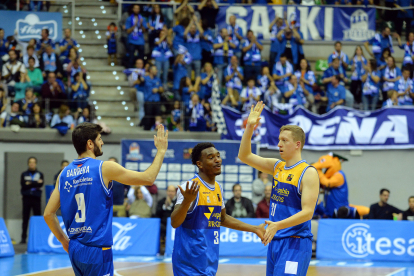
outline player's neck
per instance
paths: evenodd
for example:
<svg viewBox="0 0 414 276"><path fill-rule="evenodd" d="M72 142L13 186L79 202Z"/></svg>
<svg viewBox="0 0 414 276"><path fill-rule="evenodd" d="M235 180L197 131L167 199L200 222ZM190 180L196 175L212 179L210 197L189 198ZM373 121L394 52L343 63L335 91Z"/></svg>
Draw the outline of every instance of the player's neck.
<svg viewBox="0 0 414 276"><path fill-rule="evenodd" d="M207 183L211 185L215 185L215 175L211 176L209 176L206 174L200 171L198 174L201 179Z"/></svg>
<svg viewBox="0 0 414 276"><path fill-rule="evenodd" d="M300 153L293 156L293 157L287 160L285 160L286 164L286 167L289 167L294 165L300 161L302 160L301 155Z"/></svg>
<svg viewBox="0 0 414 276"><path fill-rule="evenodd" d="M88 158L89 157L95 159L96 159L96 157L92 152L88 151L86 152L85 152L78 156L78 159Z"/></svg>

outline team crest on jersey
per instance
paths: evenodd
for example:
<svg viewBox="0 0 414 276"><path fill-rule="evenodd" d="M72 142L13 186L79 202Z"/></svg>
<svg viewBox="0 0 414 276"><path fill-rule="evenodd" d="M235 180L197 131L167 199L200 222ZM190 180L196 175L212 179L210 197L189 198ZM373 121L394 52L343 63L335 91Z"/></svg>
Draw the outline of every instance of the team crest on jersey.
<svg viewBox="0 0 414 276"><path fill-rule="evenodd" d="M288 181L292 181L292 180L294 176L293 174L289 174L286 180Z"/></svg>
<svg viewBox="0 0 414 276"><path fill-rule="evenodd" d="M65 185L64 189L65 189L69 192L70 192L70 188L73 186L67 181L66 180Z"/></svg>

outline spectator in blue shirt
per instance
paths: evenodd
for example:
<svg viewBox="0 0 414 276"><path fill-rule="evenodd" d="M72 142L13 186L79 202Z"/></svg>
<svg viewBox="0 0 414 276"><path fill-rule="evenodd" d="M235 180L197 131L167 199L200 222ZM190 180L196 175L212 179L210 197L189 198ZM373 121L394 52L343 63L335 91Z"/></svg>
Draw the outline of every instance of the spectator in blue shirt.
<svg viewBox="0 0 414 276"><path fill-rule="evenodd" d="M188 130L191 131L206 131L205 109L203 105L200 102L199 97L195 92L191 97L191 103L188 110L187 115L189 119Z"/></svg>
<svg viewBox="0 0 414 276"><path fill-rule="evenodd" d="M374 110L377 108L378 98L379 100L380 85L381 73L377 69L377 64L375 59L370 59L366 68L365 73L361 76L361 80L363 84L362 92L362 96L363 110Z"/></svg>
<svg viewBox="0 0 414 276"><path fill-rule="evenodd" d="M398 99L399 105L403 105L412 106L413 104L413 99L414 95L413 90L414 86L413 81L410 77L410 73L408 68L403 68L402 73L402 78L400 78L396 83L395 81L395 85L394 89L398 92Z"/></svg>
<svg viewBox="0 0 414 276"><path fill-rule="evenodd" d="M160 106L161 102L160 104L161 99L160 94L164 93L163 86L161 80L157 76L157 66L151 66L149 71L149 75L144 77L145 81L145 90L144 94L145 98L145 105L144 103L145 115L143 122L144 130L150 130L155 123L155 116L161 116Z"/></svg>
<svg viewBox="0 0 414 276"><path fill-rule="evenodd" d="M313 91L313 85L315 84L316 80L314 72L312 71L308 62L305 58L300 61L300 69L295 72L295 74L297 78L301 88L303 83L304 88L302 89L306 97L307 101L306 108L307 108L316 114L318 106L315 104L315 99Z"/></svg>
<svg viewBox="0 0 414 276"><path fill-rule="evenodd" d="M148 18L147 26L148 30L148 37L150 49L150 51L152 51L155 45L155 41L157 37L158 38L161 31L164 27L165 25L165 21L164 16L161 12L160 6L158 4L154 4L156 5L153 5L153 9L151 14Z"/></svg>
<svg viewBox="0 0 414 276"><path fill-rule="evenodd" d="M363 53L361 46L356 46L355 52L354 56L350 62L350 64L352 67L352 71L350 89L351 93L352 93L357 104L361 104L362 90L362 82L361 77L364 75L365 71L364 67L365 68L367 64L367 61L364 56Z"/></svg>
<svg viewBox="0 0 414 276"><path fill-rule="evenodd" d="M186 27L188 26L190 22L189 18L185 17L180 21L178 25L174 26L172 29L175 35L173 41L173 49L175 57L178 54L179 46L185 46L184 32L185 32Z"/></svg>
<svg viewBox="0 0 414 276"><path fill-rule="evenodd" d="M181 96L179 92L180 84L181 80L185 77L187 77L187 74L186 63L184 59L184 55L182 54L178 54L175 60L173 68L174 76L173 85L174 95L175 100L177 100L182 101Z"/></svg>
<svg viewBox="0 0 414 276"><path fill-rule="evenodd" d="M196 78L200 76L202 54L201 41L200 37L202 37L204 32L202 28L195 15L194 15L192 20L185 30L184 37L186 42L186 46L192 58L192 62L187 65L187 75L190 76L193 69L194 69L195 75Z"/></svg>
<svg viewBox="0 0 414 276"><path fill-rule="evenodd" d="M242 90L240 94L241 100L243 104L242 111L245 112L249 112L251 107L252 106L256 105L256 103L261 100L260 99L262 94L261 90L257 87L255 85L255 80L252 78L247 80L247 86Z"/></svg>
<svg viewBox="0 0 414 276"><path fill-rule="evenodd" d="M202 37L201 38L202 58L202 64L205 64L206 62L213 63L213 56L212 58L214 37L212 30L208 28L208 24L207 20L203 20L202 23L202 27L204 31L204 33Z"/></svg>
<svg viewBox="0 0 414 276"><path fill-rule="evenodd" d="M128 36L128 48L129 64L129 68L132 68L135 62L135 51L138 51L138 58L143 60L144 56L144 50L145 43L144 38L145 24L144 19L140 13L140 5L133 5L132 10L132 14L128 18L126 22L126 28Z"/></svg>
<svg viewBox="0 0 414 276"><path fill-rule="evenodd" d="M408 35L408 38L405 44L402 44L401 39L402 38L398 37L399 48L403 50L404 50L404 57L402 66L410 69L410 78L413 78L414 66L414 33L410 32Z"/></svg>
<svg viewBox="0 0 414 276"><path fill-rule="evenodd" d="M229 19L229 24L227 27L228 34L232 37L232 40L236 47L234 48L233 52L234 56L235 54L240 60L242 55L240 47L241 41L243 40L242 31L241 27L237 24L236 23L236 17L235 15L231 15Z"/></svg>
<svg viewBox="0 0 414 276"><path fill-rule="evenodd" d="M311 92L306 89L304 82L298 79L296 75L290 75L289 80L285 82L285 91L283 94L283 96L286 102L292 105L293 107L299 105L304 106L308 106L306 98L310 93Z"/></svg>
<svg viewBox="0 0 414 276"><path fill-rule="evenodd" d="M270 86L274 85L274 81L273 78L270 73L269 67L265 66L262 69L261 75L258 75L257 78L257 83L261 89L262 95L264 95Z"/></svg>
<svg viewBox="0 0 414 276"><path fill-rule="evenodd" d="M77 41L71 38L71 30L68 28L64 30L64 34L65 38L62 39L59 43L60 53L60 57L61 61L62 61L68 57L70 49L74 48L77 52L78 50L78 45Z"/></svg>
<svg viewBox="0 0 414 276"><path fill-rule="evenodd" d="M400 8L402 9L398 10L397 16L397 20L393 21L395 22L395 29L396 33L400 36L402 35L402 30L403 24L405 21L405 29L406 39L408 42L408 38L411 28L411 23L413 16L413 10L411 9L403 9L406 7L410 7L412 4L412 0L397 0L395 6L396 8Z"/></svg>
<svg viewBox="0 0 414 276"><path fill-rule="evenodd" d="M278 38L277 40L277 34L284 28L283 24L283 19L279 17L276 15L274 20L270 23L269 28L271 44L269 60L269 68L273 68L276 61L276 59L280 50L280 43Z"/></svg>
<svg viewBox="0 0 414 276"><path fill-rule="evenodd" d="M387 95L388 97L386 101L384 101L382 107L386 107L399 106L398 97L398 92L394 90L389 90L387 93Z"/></svg>
<svg viewBox="0 0 414 276"><path fill-rule="evenodd" d="M382 33L376 33L372 39L364 43L364 46L367 51L371 56L376 58L378 62L381 57L382 52L383 53L384 49L389 49L390 53L394 53L392 40L390 28L386 26L382 31ZM370 43L372 46L372 53L369 47Z"/></svg>
<svg viewBox="0 0 414 276"><path fill-rule="evenodd" d="M183 77L180 82L180 85L179 92L181 96L182 102L183 102L186 109L190 108L191 103L190 103L192 95L199 92L200 78L197 78L194 85L192 83L189 77ZM187 128L188 124L186 124Z"/></svg>
<svg viewBox="0 0 414 276"><path fill-rule="evenodd" d="M340 66L342 66L343 70L346 71L348 67L349 63L349 59L347 55L347 54L342 51L342 44L340 41L336 41L338 42L335 42L335 50L328 58L328 62L329 66L332 66L332 62L334 58L338 58L339 60Z"/></svg>
<svg viewBox="0 0 414 276"><path fill-rule="evenodd" d="M224 74L226 83L227 93L232 95L234 91L238 91L239 95L243 87L242 83L244 79L244 75L243 70L239 65L238 59L236 56L232 56L230 60L230 65L226 66Z"/></svg>
<svg viewBox="0 0 414 276"><path fill-rule="evenodd" d="M337 75L341 78L340 79L345 81L346 82L348 81L345 76L346 76L344 72L343 68L340 64L339 58L334 58L332 61L331 66L327 69L325 70L323 75L322 82L323 84L327 84L331 83L333 76Z"/></svg>
<svg viewBox="0 0 414 276"><path fill-rule="evenodd" d="M256 79L259 74L260 76L261 70L261 52L263 48L262 44L258 41L254 34L252 30L248 30L245 42L244 43L242 51L244 52L244 65L245 75L246 79L252 79L250 78Z"/></svg>
<svg viewBox="0 0 414 276"><path fill-rule="evenodd" d="M322 97L323 102L324 101L328 101L326 112L327 112L334 108L335 106L342 105L345 103L345 88L344 86L340 84L341 78L339 75L336 75L331 78L331 83L328 84L327 89L326 97Z"/></svg>
<svg viewBox="0 0 414 276"><path fill-rule="evenodd" d="M206 102L210 101L211 96L212 92L212 89L214 81L214 70L212 66L212 64L207 62L204 66L204 71L201 75L200 82L200 90L199 94L201 101L205 101Z"/></svg>
<svg viewBox="0 0 414 276"><path fill-rule="evenodd" d="M47 29L42 29L41 35L41 39L37 42L36 46L36 50L38 54L38 55L42 55L45 50L47 45L50 45L54 50L55 48L55 42L51 39L49 37L49 30Z"/></svg>
<svg viewBox="0 0 414 276"><path fill-rule="evenodd" d="M88 99L89 91L89 87L83 78L83 72L82 71L78 72L74 75L74 82L71 86L72 92L72 99L76 101L76 108L81 108L81 109L85 108L88 104L87 99Z"/></svg>
<svg viewBox="0 0 414 276"><path fill-rule="evenodd" d="M395 84L401 77L402 76L400 68L396 67L395 61L394 57L390 56L387 60L387 65L383 72L382 77L384 82L382 92L383 90L383 99L385 99L388 90L394 89L395 85Z"/></svg>
<svg viewBox="0 0 414 276"><path fill-rule="evenodd" d="M219 85L221 86L222 81L223 77L223 71L226 66L227 66L229 57L233 56L233 52L236 47L231 37L229 36L226 28L222 28L219 37L218 35L214 41L213 47L214 51L214 65L217 69L217 78L218 76Z"/></svg>
<svg viewBox="0 0 414 276"><path fill-rule="evenodd" d="M157 78L161 78L161 72L163 77L162 76L163 85L167 86L169 66L170 68L169 60L173 55L171 49L170 50L171 44L171 39L168 38L166 27L165 29L160 30L159 37L155 39L155 46L152 52L152 56L155 60L155 64L157 68Z"/></svg>
<svg viewBox="0 0 414 276"><path fill-rule="evenodd" d="M377 63L377 68L381 73L382 75L384 70L387 65L387 61L389 56L391 56L391 53L389 49L387 48L385 49L384 49L381 55L381 57L380 59L376 59Z"/></svg>
<svg viewBox="0 0 414 276"><path fill-rule="evenodd" d="M278 52L278 56L276 60L277 62L284 53L288 60L292 62L295 67L297 67L300 60L301 51L301 46L304 42L303 35L299 32L298 32L296 27L293 28L287 27L280 30L278 34L277 33L277 38L280 43L280 52ZM303 53L303 48L302 51Z"/></svg>
<svg viewBox="0 0 414 276"><path fill-rule="evenodd" d="M294 72L293 66L292 65L287 59L286 55L282 54L281 56L280 54L280 60L275 63L273 70L273 78L278 89L283 93L284 93L285 86L284 84Z"/></svg>

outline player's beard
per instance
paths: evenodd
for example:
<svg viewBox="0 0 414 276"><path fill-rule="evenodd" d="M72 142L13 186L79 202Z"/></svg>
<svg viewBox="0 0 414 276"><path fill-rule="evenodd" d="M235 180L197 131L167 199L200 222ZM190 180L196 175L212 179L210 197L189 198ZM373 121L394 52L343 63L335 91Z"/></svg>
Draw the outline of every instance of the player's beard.
<svg viewBox="0 0 414 276"><path fill-rule="evenodd" d="M103 155L103 151L100 149L99 148L95 142L94 145L94 154L97 158L98 157Z"/></svg>

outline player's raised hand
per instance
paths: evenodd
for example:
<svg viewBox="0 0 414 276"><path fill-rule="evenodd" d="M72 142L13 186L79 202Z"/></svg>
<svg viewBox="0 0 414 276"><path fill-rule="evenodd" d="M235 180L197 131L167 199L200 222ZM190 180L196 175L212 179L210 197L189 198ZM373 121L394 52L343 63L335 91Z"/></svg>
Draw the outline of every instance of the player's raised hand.
<svg viewBox="0 0 414 276"><path fill-rule="evenodd" d="M163 124L158 126L157 135L154 135L154 144L158 151L166 151L168 147L168 129L164 134L164 128Z"/></svg>
<svg viewBox="0 0 414 276"><path fill-rule="evenodd" d="M262 241L262 242L265 246L271 242L276 233L278 229L277 224L276 222L269 221L265 221L265 222L268 226L266 229L264 237Z"/></svg>
<svg viewBox="0 0 414 276"><path fill-rule="evenodd" d="M190 188L189 185L189 181L187 181L186 186L186 190L184 191L181 186L178 186L179 190L180 188L181 193L183 196L185 201L189 202L193 202L196 198L200 187L198 183L194 181L192 183Z"/></svg>
<svg viewBox="0 0 414 276"><path fill-rule="evenodd" d="M249 115L247 122L248 125L253 126L257 125L259 122L261 118L260 117L262 111L265 105L262 101L260 101L254 106L252 105L250 114Z"/></svg>

